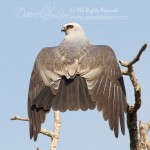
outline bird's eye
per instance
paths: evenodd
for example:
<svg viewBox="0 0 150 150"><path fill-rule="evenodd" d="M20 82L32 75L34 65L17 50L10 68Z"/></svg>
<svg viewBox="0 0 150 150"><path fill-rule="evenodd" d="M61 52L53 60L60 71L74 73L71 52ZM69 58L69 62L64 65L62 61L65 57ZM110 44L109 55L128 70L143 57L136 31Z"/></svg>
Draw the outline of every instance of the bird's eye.
<svg viewBox="0 0 150 150"><path fill-rule="evenodd" d="M71 25L67 25L66 28L69 29L73 28L75 26Z"/></svg>

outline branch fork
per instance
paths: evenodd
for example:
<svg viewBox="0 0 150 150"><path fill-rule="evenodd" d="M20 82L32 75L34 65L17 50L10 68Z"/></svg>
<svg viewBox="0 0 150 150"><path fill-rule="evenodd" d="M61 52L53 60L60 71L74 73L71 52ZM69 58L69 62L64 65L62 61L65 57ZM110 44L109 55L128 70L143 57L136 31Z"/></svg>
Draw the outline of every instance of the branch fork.
<svg viewBox="0 0 150 150"><path fill-rule="evenodd" d="M119 61L121 65L127 68L127 69L122 71L123 76L124 75L128 75L129 76L131 81L134 88L135 103L134 106L127 104L127 126L129 131L130 141L130 149L133 150L139 150L138 134L137 123L137 112L140 107L141 107L141 88L137 78L134 70L133 65L139 61L142 54L145 50L147 48L147 44L144 44L139 51L139 52L133 60L129 62L123 61Z"/></svg>

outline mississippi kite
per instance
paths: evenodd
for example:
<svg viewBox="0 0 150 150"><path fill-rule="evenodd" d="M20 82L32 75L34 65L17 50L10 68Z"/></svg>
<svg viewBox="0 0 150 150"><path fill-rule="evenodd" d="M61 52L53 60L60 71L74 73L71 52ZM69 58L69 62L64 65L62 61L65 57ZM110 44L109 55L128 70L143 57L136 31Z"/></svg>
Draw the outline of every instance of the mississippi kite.
<svg viewBox="0 0 150 150"><path fill-rule="evenodd" d="M57 110L64 112L68 110L72 111L80 109L84 111L88 109L93 109L97 106L98 111L102 111L104 120L108 120L110 129L114 131L115 136L118 137L118 129L120 123L121 130L123 134L125 133L124 112L126 112L126 95L124 83L120 68L115 55L113 51L110 47L103 45L91 45L84 32L82 28L79 24L75 23L70 23L64 25L61 31L65 32L65 36L62 42L58 46L54 47L47 47L42 49L36 58L31 76L28 97L28 114L30 121L30 138L32 138L36 141L41 128L41 124L44 123L46 115L50 110L50 109Z"/></svg>

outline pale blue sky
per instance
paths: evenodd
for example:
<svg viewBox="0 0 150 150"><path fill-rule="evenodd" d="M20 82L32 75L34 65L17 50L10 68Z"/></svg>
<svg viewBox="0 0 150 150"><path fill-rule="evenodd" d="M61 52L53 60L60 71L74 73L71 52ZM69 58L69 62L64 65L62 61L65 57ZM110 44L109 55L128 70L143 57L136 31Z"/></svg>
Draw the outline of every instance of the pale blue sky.
<svg viewBox="0 0 150 150"><path fill-rule="evenodd" d="M28 122L10 121L10 117L17 115L24 117L27 117L27 97L29 81L34 61L40 49L44 47L57 45L62 41L64 34L60 32L61 27L66 23L71 22L77 22L82 25L88 37L93 44L105 44L111 46L114 50L117 56L118 60L130 60L136 55L138 51L144 43L150 44L150 8L149 10L150 2L147 0L138 2L134 0L121 1L117 0L109 1L96 0L85 2L86 1L65 0L61 1L55 0L51 1L47 0L39 1L33 0L31 1L7 0L1 2L0 15L1 23L0 28L0 66L1 70L0 85L1 90L0 99L1 103L0 116L0 131L1 149L8 150L35 150L38 145L43 150L49 150L50 139L40 134L38 140L36 143L29 139ZM125 136L120 135L118 139L115 138L113 132L108 128L108 123L103 120L101 112L95 110L93 111L81 112L83 111L61 113L62 123L59 145L57 150L70 150L113 149L120 149L125 150L129 149L129 137L127 127ZM139 81L142 87L142 106L138 113L138 120L141 119L146 122L150 120L149 83L150 70L148 69L150 65L150 52L149 46L142 56L141 61L135 65L135 70ZM128 100L131 104L134 102L133 91L131 84L127 76L125 80ZM48 114L46 122L43 126L49 129L53 129L53 114L52 112ZM109 10L113 12L105 12Z"/></svg>

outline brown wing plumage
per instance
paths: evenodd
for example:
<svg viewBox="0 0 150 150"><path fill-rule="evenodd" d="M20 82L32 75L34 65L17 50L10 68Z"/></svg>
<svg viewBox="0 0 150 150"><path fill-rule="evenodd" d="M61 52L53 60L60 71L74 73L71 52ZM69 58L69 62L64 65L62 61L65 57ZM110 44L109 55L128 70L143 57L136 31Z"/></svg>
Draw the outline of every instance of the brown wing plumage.
<svg viewBox="0 0 150 150"><path fill-rule="evenodd" d="M35 142L37 140L37 136L41 129L41 124L45 121L46 113L49 112L52 105L53 99L54 99L55 89L53 89L49 84L48 86L47 80L49 80L44 73L44 69L46 66L47 56L48 58L47 50L45 49L43 49L39 54L34 64L33 70L31 76L29 89L28 96L28 114L30 121L29 125L30 129L30 138L34 137ZM44 81L42 78L42 77L45 79Z"/></svg>
<svg viewBox="0 0 150 150"><path fill-rule="evenodd" d="M96 102L97 108L98 110L103 112L103 116L104 120L108 120L109 121L109 125L111 130L114 130L115 136L118 137L118 133L119 121L120 121L121 130L123 134L125 133L124 118L124 113L126 110L126 95L124 83L120 68L115 55L113 51L110 47L106 46L91 46L91 53L89 53L89 60L87 65L89 66L89 70L86 74L82 75L86 80L90 95L93 102Z"/></svg>
<svg viewBox="0 0 150 150"><path fill-rule="evenodd" d="M30 138L34 138L35 141L41 128L41 125L45 120L46 113L50 111L50 109L57 110L63 112L67 110L80 110L94 109L96 105L98 110L103 112L104 119L109 121L110 130L114 130L116 138L118 135L118 130L119 122L120 120L121 130L124 135L125 130L124 123L124 113L126 110L126 97L124 84L120 69L114 53L110 47L106 46L93 46L88 44L83 48L76 48L71 45L66 46L62 45L55 48L44 48L39 54L35 62L32 73L30 82L28 98L28 114L30 121ZM68 73L76 73L73 77Z"/></svg>
<svg viewBox="0 0 150 150"><path fill-rule="evenodd" d="M55 95L51 92L50 87L46 86L45 85L40 76L37 67L35 63L31 77L29 90L28 99L28 114L30 121L30 137L31 139L34 135L34 140L38 139L37 138L37 136L41 129L41 122L42 124L45 120L46 113L50 110L54 96Z"/></svg>

